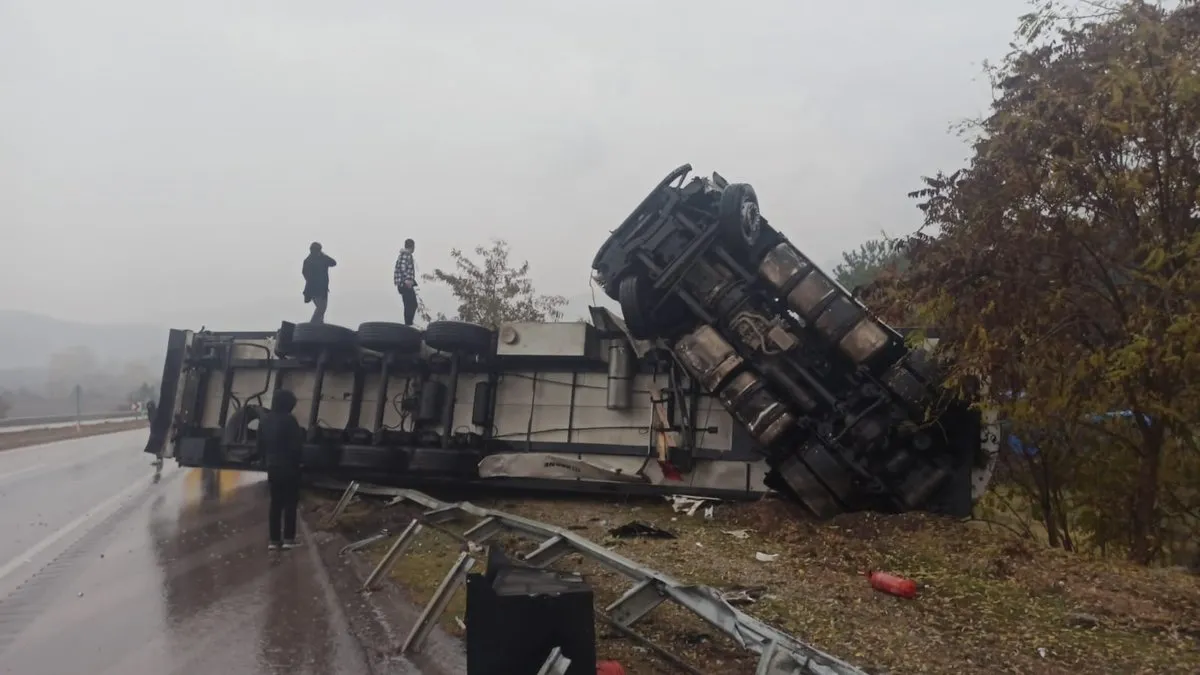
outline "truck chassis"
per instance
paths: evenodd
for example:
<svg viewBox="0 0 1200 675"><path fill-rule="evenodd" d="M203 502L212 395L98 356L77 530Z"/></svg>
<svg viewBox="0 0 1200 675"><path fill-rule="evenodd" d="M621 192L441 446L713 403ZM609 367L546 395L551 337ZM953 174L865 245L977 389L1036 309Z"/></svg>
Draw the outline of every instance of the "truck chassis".
<svg viewBox="0 0 1200 675"><path fill-rule="evenodd" d="M693 384L679 365L657 353L637 354L619 319L604 308L593 308L593 323L510 323L494 331L472 324L452 321L432 322L424 332L398 324L373 322L351 329L333 325L283 323L277 332L170 332L160 402L145 451L193 467L263 470L255 428L274 391L287 387L300 401L294 414L307 433L303 462L308 474L406 487L478 487L631 494L687 493L733 499L757 498L765 493L766 464L752 440L714 399Z"/></svg>
<svg viewBox="0 0 1200 675"><path fill-rule="evenodd" d="M685 164L665 177L601 247L592 264L598 281L619 306L633 336L663 343L702 389L715 395L756 440L770 466L768 485L795 497L821 518L852 510L930 510L958 516L968 515L982 475L990 475L996 450L978 412L942 388L938 365L923 348L915 349L795 247L762 216L756 191L748 184L730 183L717 174L685 180L692 167Z"/></svg>

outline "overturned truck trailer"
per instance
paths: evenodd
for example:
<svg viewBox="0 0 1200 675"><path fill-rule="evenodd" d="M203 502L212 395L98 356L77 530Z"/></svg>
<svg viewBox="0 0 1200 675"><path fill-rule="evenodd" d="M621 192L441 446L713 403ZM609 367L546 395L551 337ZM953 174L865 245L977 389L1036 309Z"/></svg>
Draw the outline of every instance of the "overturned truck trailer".
<svg viewBox="0 0 1200 675"><path fill-rule="evenodd" d="M753 188L714 177L685 180L692 167L684 165L661 182L604 244L593 262L596 277L624 315L593 306L590 323L510 323L493 330L465 322L435 321L424 330L378 321L353 329L327 324L283 323L276 332L170 331L159 404L146 451L186 466L263 470L256 437L258 420L277 390L287 388L298 397L295 415L308 434L303 461L310 473L404 487L469 486L637 494L687 493L750 499L772 489L790 495L822 518L853 510L926 510L964 516L987 485L998 449L995 428L983 428L979 414L941 388L936 365L922 349L913 349L801 253L762 217Z"/></svg>
<svg viewBox="0 0 1200 675"><path fill-rule="evenodd" d="M755 190L748 184L731 184L719 175L686 179L692 168L687 164L668 175L606 240L592 266L607 295L617 301L631 336L663 345L701 389L715 396L754 439L769 464L768 486L795 497L821 518L852 510L926 510L964 516L985 487L997 454L993 430L982 427L980 414L942 388L937 365L924 349L909 349L902 335L874 317L868 309L805 256L763 217Z"/></svg>
<svg viewBox="0 0 1200 675"><path fill-rule="evenodd" d="M159 406L145 451L193 467L263 470L256 440L258 420L278 389L287 388L299 398L294 414L307 433L303 461L308 473L405 487L478 486L635 494L676 492L748 499L764 494L767 465L752 436L734 422L719 401L695 387L675 360L629 338L621 320L605 308L592 308L592 323L511 323L494 330L458 321L434 321L424 331L394 323L366 323L354 330L336 325L283 323L278 331L246 332L170 331Z"/></svg>

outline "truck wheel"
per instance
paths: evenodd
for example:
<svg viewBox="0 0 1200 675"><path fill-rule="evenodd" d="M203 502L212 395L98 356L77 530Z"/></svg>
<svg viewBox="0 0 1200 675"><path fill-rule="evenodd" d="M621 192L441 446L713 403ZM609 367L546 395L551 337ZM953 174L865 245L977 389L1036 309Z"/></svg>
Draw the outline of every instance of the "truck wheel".
<svg viewBox="0 0 1200 675"><path fill-rule="evenodd" d="M397 354L410 354L419 352L422 342L422 336L421 331L411 326L398 323L384 322L367 322L360 325L357 332L359 345L363 347L374 351Z"/></svg>
<svg viewBox="0 0 1200 675"><path fill-rule="evenodd" d="M695 321L686 305L676 296L670 296L660 303L656 303L653 298L642 290L649 285L645 279L636 275L630 275L622 278L618 286L618 299L627 328L633 337L640 340L674 337L693 325Z"/></svg>
<svg viewBox="0 0 1200 675"><path fill-rule="evenodd" d="M298 347L310 349L317 348L344 348L353 347L356 343L356 335L354 331L345 327L331 324L301 323L295 326L292 337L292 343Z"/></svg>
<svg viewBox="0 0 1200 675"><path fill-rule="evenodd" d="M483 354L491 348L493 331L484 326L468 322L456 321L434 321L427 326L424 335L424 343L435 350L450 353Z"/></svg>
<svg viewBox="0 0 1200 675"><path fill-rule="evenodd" d="M762 219L756 194L752 186L744 183L736 183L728 186L721 195L718 207L718 223L722 239L736 251L742 251L756 244L762 230Z"/></svg>
<svg viewBox="0 0 1200 675"><path fill-rule="evenodd" d="M629 332L635 339L650 339L656 337L653 333L654 324L648 313L646 299L641 291L643 284L641 278L635 275L630 275L621 279L618 288L618 297L624 321Z"/></svg>

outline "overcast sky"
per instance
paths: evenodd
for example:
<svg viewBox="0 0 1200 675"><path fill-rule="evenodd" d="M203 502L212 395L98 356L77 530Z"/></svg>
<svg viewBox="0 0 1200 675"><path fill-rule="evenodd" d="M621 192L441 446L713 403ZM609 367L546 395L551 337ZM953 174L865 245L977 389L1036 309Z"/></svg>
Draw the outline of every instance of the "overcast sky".
<svg viewBox="0 0 1200 675"><path fill-rule="evenodd" d="M841 2L672 0L542 1L262 0L167 2L157 0L0 0L0 229L5 249L0 271L0 306L90 321L184 322L250 329L305 315L299 267L311 240L320 240L336 259L328 320L347 324L399 314L390 268L403 239L414 237L421 270L446 265L450 247L471 248L495 236L508 239L516 256L530 260L539 289L584 299L591 260L598 245L665 173L682 163L756 186L765 215L803 250L824 264L878 232L903 233L919 225L919 214L905 193L917 187L920 175L961 165L968 152L948 124L984 112L990 99L980 62L1003 56L1025 0L866 0ZM260 317L258 325L228 325Z"/></svg>

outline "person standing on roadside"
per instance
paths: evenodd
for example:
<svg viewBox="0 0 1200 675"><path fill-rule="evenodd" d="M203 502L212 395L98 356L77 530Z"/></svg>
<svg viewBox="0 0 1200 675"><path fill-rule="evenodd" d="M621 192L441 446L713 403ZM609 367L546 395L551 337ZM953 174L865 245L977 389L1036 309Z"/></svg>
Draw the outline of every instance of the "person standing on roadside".
<svg viewBox="0 0 1200 675"><path fill-rule="evenodd" d="M302 273L305 280L304 295L304 300L306 304L310 302L314 303L314 311L310 323L323 323L326 310L329 290L329 268L336 266L336 261L328 255L324 254L320 243L314 241L310 246L310 254L303 262Z"/></svg>
<svg viewBox="0 0 1200 675"><path fill-rule="evenodd" d="M403 301L405 325L412 326L418 307L418 300L416 294L416 275L413 254L415 250L415 241L409 237L404 244L404 248L400 251L394 267L394 282Z"/></svg>
<svg viewBox="0 0 1200 675"><path fill-rule="evenodd" d="M296 548L296 519L301 477L301 461L305 435L304 430L292 414L297 401L295 396L290 390L282 389L273 394L270 410L260 419L257 440L259 455L265 458L270 493L269 520L269 550Z"/></svg>

